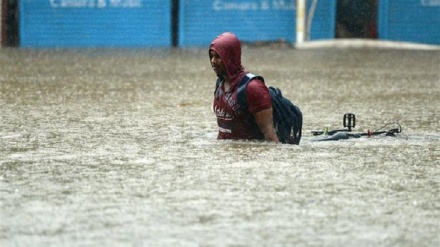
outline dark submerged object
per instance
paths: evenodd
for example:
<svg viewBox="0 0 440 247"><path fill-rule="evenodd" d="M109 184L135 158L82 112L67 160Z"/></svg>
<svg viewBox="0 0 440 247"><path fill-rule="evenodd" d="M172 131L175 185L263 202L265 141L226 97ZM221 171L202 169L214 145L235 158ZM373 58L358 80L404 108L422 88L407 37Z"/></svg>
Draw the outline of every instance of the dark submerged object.
<svg viewBox="0 0 440 247"><path fill-rule="evenodd" d="M325 137L318 139L313 140L316 141L331 141L348 139L353 138L359 138L363 136L371 136L385 134L385 136L395 136L396 133L401 133L401 126L398 122L387 124L376 131L372 131L368 130L367 132L352 133L352 128L354 128L356 123L356 119L355 114L348 113L343 116L343 126L347 129L341 129L326 131L312 131L312 134L316 136L321 135L326 135ZM394 128L387 130L381 130L386 127L393 124L398 125L398 128Z"/></svg>

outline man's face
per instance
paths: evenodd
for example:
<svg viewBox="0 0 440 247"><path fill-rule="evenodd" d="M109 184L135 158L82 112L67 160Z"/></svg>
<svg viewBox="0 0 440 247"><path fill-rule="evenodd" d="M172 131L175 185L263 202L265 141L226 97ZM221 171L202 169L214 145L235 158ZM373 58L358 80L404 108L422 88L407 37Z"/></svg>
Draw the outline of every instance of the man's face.
<svg viewBox="0 0 440 247"><path fill-rule="evenodd" d="M225 77L226 75L226 69L224 64L221 58L218 53L212 50L209 52L211 65L215 73L219 76Z"/></svg>

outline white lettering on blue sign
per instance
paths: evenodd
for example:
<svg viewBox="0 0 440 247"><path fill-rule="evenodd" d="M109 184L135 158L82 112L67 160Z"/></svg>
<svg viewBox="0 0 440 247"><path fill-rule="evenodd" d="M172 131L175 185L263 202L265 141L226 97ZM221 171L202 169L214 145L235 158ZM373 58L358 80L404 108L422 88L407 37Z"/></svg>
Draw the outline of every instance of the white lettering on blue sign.
<svg viewBox="0 0 440 247"><path fill-rule="evenodd" d="M285 10L294 10L295 8L295 4L293 0L292 1L280 0L273 0L273 5L274 9Z"/></svg>
<svg viewBox="0 0 440 247"><path fill-rule="evenodd" d="M440 6L440 0L421 0L421 5L424 6Z"/></svg>
<svg viewBox="0 0 440 247"><path fill-rule="evenodd" d="M268 10L270 9L270 5L268 0L262 0L261 3L261 9L264 10Z"/></svg>
<svg viewBox="0 0 440 247"><path fill-rule="evenodd" d="M213 3L213 9L216 11L240 10L241 11L254 10L258 10L258 3L254 2L255 1L249 2L245 2L239 3L231 1L217 0L215 0Z"/></svg>
<svg viewBox="0 0 440 247"><path fill-rule="evenodd" d="M53 8L142 8L142 0L49 0L50 6Z"/></svg>
<svg viewBox="0 0 440 247"><path fill-rule="evenodd" d="M254 11L261 10L266 11L271 9L280 10L294 10L296 5L295 4L295 0L251 0L243 2L237 2L233 0L215 0L212 5L214 11Z"/></svg>

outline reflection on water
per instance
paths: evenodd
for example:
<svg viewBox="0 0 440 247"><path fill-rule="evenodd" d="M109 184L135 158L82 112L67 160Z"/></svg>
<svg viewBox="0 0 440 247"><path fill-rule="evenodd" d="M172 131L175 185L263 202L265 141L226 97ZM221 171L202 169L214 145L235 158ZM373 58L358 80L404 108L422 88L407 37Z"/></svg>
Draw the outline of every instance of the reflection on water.
<svg viewBox="0 0 440 247"><path fill-rule="evenodd" d="M297 50L289 48L244 48L244 65L253 72L264 75L268 84L280 87L285 95L301 107L304 115L304 138L300 146L276 145L269 143L242 141L217 141L215 117L211 108L215 79L205 50L26 50L0 49L0 100L1 110L0 133L0 246L126 245L133 246L270 245L343 246L438 246L440 195L439 182L440 128L439 123L440 91L440 52L358 49L353 50L335 49ZM378 128L389 122L400 121L404 132L397 137L372 137L333 142L314 142L310 131L342 127L342 115L351 111L357 115L357 129L361 131Z"/></svg>

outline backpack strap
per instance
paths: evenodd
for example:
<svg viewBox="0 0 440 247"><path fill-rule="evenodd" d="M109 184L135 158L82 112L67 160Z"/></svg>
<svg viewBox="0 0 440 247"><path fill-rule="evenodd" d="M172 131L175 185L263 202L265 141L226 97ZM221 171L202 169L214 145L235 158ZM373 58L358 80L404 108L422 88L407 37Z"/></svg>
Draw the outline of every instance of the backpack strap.
<svg viewBox="0 0 440 247"><path fill-rule="evenodd" d="M239 104L242 109L247 109L246 89L249 82L254 79L258 79L262 81L264 84L264 78L260 76L255 75L251 73L247 73L240 81L238 84L237 95L238 102ZM216 83L215 87L214 94L215 95L219 87L223 82L223 78L218 77Z"/></svg>
<svg viewBox="0 0 440 247"><path fill-rule="evenodd" d="M219 77L217 79L215 88L214 93L214 97L219 87L223 81L223 79Z"/></svg>
<svg viewBox="0 0 440 247"><path fill-rule="evenodd" d="M251 73L247 73L241 80L238 85L237 92L237 99L239 104L241 108L246 110L247 108L246 89L249 82L254 79L258 79L262 81L264 84L264 78L260 76L255 75Z"/></svg>

